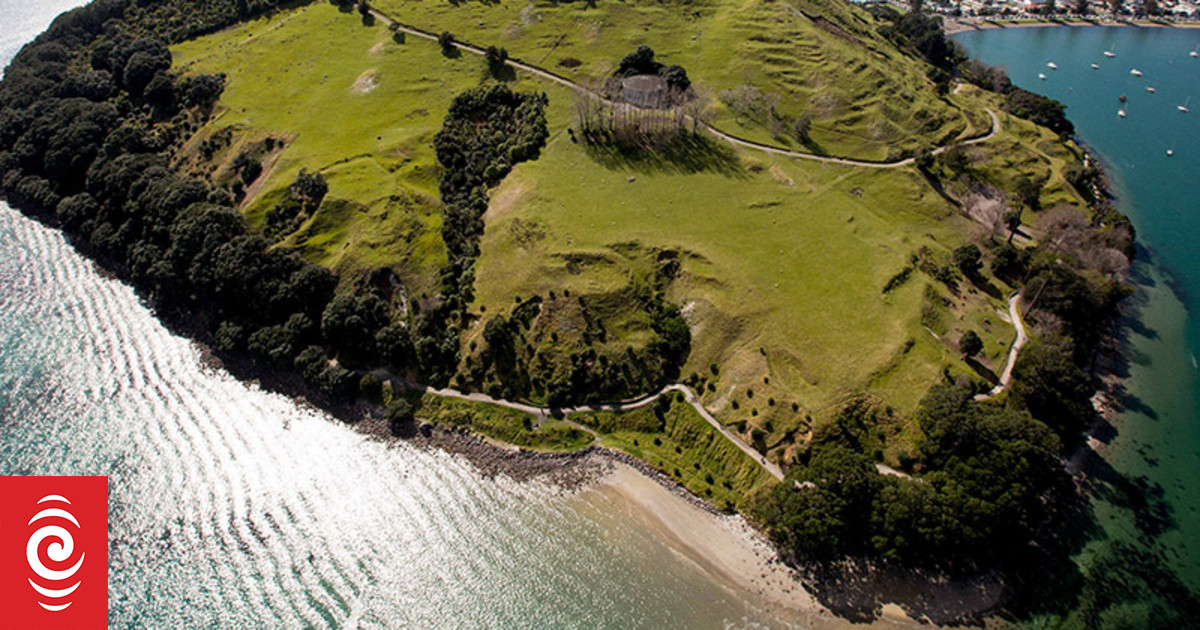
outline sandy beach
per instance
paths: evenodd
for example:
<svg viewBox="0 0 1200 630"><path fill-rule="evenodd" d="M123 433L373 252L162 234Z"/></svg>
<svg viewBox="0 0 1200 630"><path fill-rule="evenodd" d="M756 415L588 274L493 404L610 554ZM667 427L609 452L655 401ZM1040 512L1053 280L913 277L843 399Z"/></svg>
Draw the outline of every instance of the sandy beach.
<svg viewBox="0 0 1200 630"><path fill-rule="evenodd" d="M638 525L655 533L675 552L693 563L736 596L754 604L779 611L781 619L812 629L858 628L891 629L932 627L909 619L900 606L885 603L879 611L880 617L870 624L853 623L838 617L824 606L802 585L799 575L780 561L768 542L739 516L714 515L627 465L615 461L612 470L582 491L575 500L613 505Z"/></svg>

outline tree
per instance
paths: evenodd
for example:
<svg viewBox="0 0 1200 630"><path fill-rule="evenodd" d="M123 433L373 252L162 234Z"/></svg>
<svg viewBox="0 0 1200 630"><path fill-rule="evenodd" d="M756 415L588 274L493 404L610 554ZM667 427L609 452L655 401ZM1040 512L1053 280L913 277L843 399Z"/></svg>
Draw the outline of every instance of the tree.
<svg viewBox="0 0 1200 630"><path fill-rule="evenodd" d="M954 263L963 274L970 278L976 277L979 272L982 268L982 253L976 245L972 244L968 244L957 248L953 253L953 259Z"/></svg>
<svg viewBox="0 0 1200 630"><path fill-rule="evenodd" d="M1004 218L1005 224L1009 231L1008 244L1011 244L1015 235L1022 224L1022 214L1020 209L1013 209L1005 214Z"/></svg>
<svg viewBox="0 0 1200 630"><path fill-rule="evenodd" d="M376 337L378 331L388 324L387 306L375 292L358 294L347 290L335 296L329 303L322 316L321 324L326 340L352 361L367 361L375 357L377 352Z"/></svg>
<svg viewBox="0 0 1200 630"><path fill-rule="evenodd" d="M928 175L934 163L934 156L932 152L929 148L923 148L914 157L914 163L920 171Z"/></svg>
<svg viewBox="0 0 1200 630"><path fill-rule="evenodd" d="M657 74L659 66L654 60L655 54L651 47L643 44L638 46L636 50L628 54L621 61L617 73L618 76L630 76L642 74Z"/></svg>
<svg viewBox="0 0 1200 630"><path fill-rule="evenodd" d="M1124 0L1108 0L1111 12L1115 16L1119 16L1123 12L1124 6Z"/></svg>
<svg viewBox="0 0 1200 630"><path fill-rule="evenodd" d="M328 185L322 173L308 173L306 168L302 168L295 181L289 188L291 195L302 202L302 207L307 211L312 211L319 207L322 201L328 192Z"/></svg>
<svg viewBox="0 0 1200 630"><path fill-rule="evenodd" d="M1012 284L1019 281L1024 275L1028 269L1029 257L1027 250L1021 250L1010 244L1006 243L996 249L991 267L994 275Z"/></svg>
<svg viewBox="0 0 1200 630"><path fill-rule="evenodd" d="M443 54L448 54L454 49L455 39L454 35L448 31L443 31L438 37L438 42L441 47Z"/></svg>
<svg viewBox="0 0 1200 630"><path fill-rule="evenodd" d="M1087 427L1095 415L1090 399L1094 388L1086 373L1074 363L1068 341L1052 336L1031 344L1023 350L1014 370L1016 381L1012 390L1018 394L1032 415L1047 424L1066 440Z"/></svg>
<svg viewBox="0 0 1200 630"><path fill-rule="evenodd" d="M812 141L810 136L812 124L812 118L810 112L802 112L797 118L794 124L794 134L797 140L806 143Z"/></svg>
<svg viewBox="0 0 1200 630"><path fill-rule="evenodd" d="M980 353L983 349L983 343L981 339L974 330L967 330L961 337L959 343L959 349L963 357L969 359L974 357Z"/></svg>
<svg viewBox="0 0 1200 630"><path fill-rule="evenodd" d="M970 164L970 160L964 148L960 145L954 145L941 154L941 158L944 165L951 173L960 174L966 171Z"/></svg>
<svg viewBox="0 0 1200 630"><path fill-rule="evenodd" d="M490 70L494 73L504 67L509 57L507 50L503 48L498 48L494 46L489 46L486 50L486 58Z"/></svg>
<svg viewBox="0 0 1200 630"><path fill-rule="evenodd" d="M395 397L388 405L385 412L389 427L393 435L398 435L402 433L404 429L412 425L415 419L413 408L409 401L400 397Z"/></svg>
<svg viewBox="0 0 1200 630"><path fill-rule="evenodd" d="M670 87L682 91L686 90L690 87L691 83L686 71L682 66L676 65L665 67L660 73L662 77Z"/></svg>
<svg viewBox="0 0 1200 630"><path fill-rule="evenodd" d="M130 57L124 68L123 81L125 88L133 95L140 96L146 87L157 73L169 70L171 63L171 57L169 53L165 55L157 55L147 52L137 52Z"/></svg>
<svg viewBox="0 0 1200 630"><path fill-rule="evenodd" d="M1028 177L1022 177L1017 180L1015 191L1019 199L1024 205L1032 210L1037 211L1041 209L1040 196L1045 183Z"/></svg>

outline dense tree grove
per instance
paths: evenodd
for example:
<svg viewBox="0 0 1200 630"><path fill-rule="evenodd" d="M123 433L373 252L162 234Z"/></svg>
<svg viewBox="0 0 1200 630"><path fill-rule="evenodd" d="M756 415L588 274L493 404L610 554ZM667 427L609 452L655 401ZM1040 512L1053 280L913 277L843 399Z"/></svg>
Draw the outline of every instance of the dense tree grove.
<svg viewBox="0 0 1200 630"><path fill-rule="evenodd" d="M277 2L168 0L155 3L103 0L61 16L48 31L17 56L0 87L0 187L12 205L60 225L82 249L133 281L164 312L209 335L217 350L277 368L292 369L334 401L354 396L358 379L347 367L419 370L433 382L445 384L457 367L458 339L470 294L487 189L500 181L516 163L536 157L547 136L544 95L516 94L501 86L472 90L457 98L434 144L444 169L441 187L446 210L444 237L453 256L442 274L442 294L433 307L404 316L379 293L351 279L336 293L337 278L271 243L289 233L321 205L329 189L321 173L302 171L279 206L269 211L263 235L247 230L229 192L172 173L167 164L191 132L203 124L224 88L223 75L172 76L169 43L202 34L276 7ZM262 170L258 154L245 153L233 160L235 194L258 178Z"/></svg>
<svg viewBox="0 0 1200 630"><path fill-rule="evenodd" d="M158 304L160 311L210 335L218 350L282 369L294 368L335 401L355 394L353 375L331 358L374 363L380 355L376 334L390 325L389 314L362 297L348 308L344 296L334 300L335 277L285 250L271 249L264 236L248 231L239 213L228 205L228 193L171 172L167 164L190 130L201 126L224 87L221 75L172 77L169 42L212 30L275 6L272 2L194 2L187 0L141 3L102 0L60 16L47 32L19 52L0 87L0 188L13 206L62 226L78 247L126 277ZM327 189L321 176L302 173L293 190L301 205L319 204ZM242 180L253 180L261 167L254 160L237 166ZM407 355L394 349L406 343L388 338L389 360Z"/></svg>
<svg viewBox="0 0 1200 630"><path fill-rule="evenodd" d="M475 259L478 255L478 242L483 230L482 217L488 206L487 189L499 183L517 163L537 158L549 135L544 112L547 101L545 94L516 93L500 83L466 91L455 98L434 142L437 158L443 169L439 182L443 205L443 238L450 253L450 262L442 271L441 299L435 308L424 312L418 322L416 352L428 381L437 384L447 384L457 368L459 353L459 335L465 324L466 306L471 300Z"/></svg>
<svg viewBox="0 0 1200 630"><path fill-rule="evenodd" d="M919 479L879 475L867 454L875 412L861 403L851 404L834 423L819 430L798 466L758 506L758 515L770 525L771 536L800 561L824 561L851 555L896 560L909 565L971 570L987 566L1021 550L1048 515L1048 495L1070 491L1070 483L1058 460L1059 441L1050 429L1023 411L972 400L972 388L959 384L937 386L923 399L917 419L925 438L920 442Z"/></svg>

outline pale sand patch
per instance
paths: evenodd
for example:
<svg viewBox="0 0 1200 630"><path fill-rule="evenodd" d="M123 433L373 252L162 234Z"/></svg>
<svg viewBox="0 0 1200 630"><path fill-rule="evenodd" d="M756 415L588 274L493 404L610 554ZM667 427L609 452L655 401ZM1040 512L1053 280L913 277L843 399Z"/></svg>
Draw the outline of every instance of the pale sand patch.
<svg viewBox="0 0 1200 630"><path fill-rule="evenodd" d="M372 56L377 57L381 55L384 50L385 42L381 41L374 45L369 51Z"/></svg>
<svg viewBox="0 0 1200 630"><path fill-rule="evenodd" d="M794 187L795 183L793 179L783 171L783 169L777 164L770 166L769 171L776 181L788 187Z"/></svg>
<svg viewBox="0 0 1200 630"><path fill-rule="evenodd" d="M920 627L897 605L884 605L881 618L870 624L853 624L832 614L804 589L794 572L780 562L770 545L739 516L716 515L704 510L625 464L617 463L612 471L585 492L595 492L627 512L631 518L657 535L673 550L711 576L716 583L736 594L794 613L803 627L817 630L838 628L883 629Z"/></svg>
<svg viewBox="0 0 1200 630"><path fill-rule="evenodd" d="M493 220L503 216L527 200L531 189L522 178L509 177L493 194L483 218L485 222Z"/></svg>
<svg viewBox="0 0 1200 630"><path fill-rule="evenodd" d="M376 88L378 84L375 69L368 69L361 74L352 86L352 91L359 94L365 94L370 92Z"/></svg>

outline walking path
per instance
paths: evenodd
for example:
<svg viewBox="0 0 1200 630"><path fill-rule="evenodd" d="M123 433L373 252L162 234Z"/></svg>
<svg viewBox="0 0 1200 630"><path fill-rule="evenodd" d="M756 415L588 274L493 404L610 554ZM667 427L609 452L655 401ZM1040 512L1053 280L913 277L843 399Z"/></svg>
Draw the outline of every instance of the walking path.
<svg viewBox="0 0 1200 630"><path fill-rule="evenodd" d="M980 394L975 397L976 401L988 400L997 396L1008 388L1011 384L1013 371L1020 351L1028 343L1028 336L1021 316L1019 307L1020 293L1018 292L1009 299L1009 311L1012 322L1017 333L1016 338L1010 349L1005 367L997 385L991 390L985 394Z"/></svg>
<svg viewBox="0 0 1200 630"><path fill-rule="evenodd" d="M779 465L769 461L759 452L723 425L703 407L699 398L690 387L680 384L668 385L659 391L633 400L617 402L559 408L541 407L495 398L482 393L468 393L446 388L440 389L396 379L407 388L439 396L495 405L533 415L543 421L552 416L566 418L573 414L603 411L619 412L632 410L651 404L661 396L674 392L683 392L685 401L718 432L744 452L776 479L782 481L785 475ZM568 420L575 427L599 437L597 433L588 427Z"/></svg>
<svg viewBox="0 0 1200 630"><path fill-rule="evenodd" d="M914 164L916 157L910 157L892 161L873 161L820 155L757 142L730 134L690 115L685 115L684 119L703 129L711 135L732 145L762 151L781 156L847 166L874 168L896 168ZM567 78L540 67L527 63L509 59L505 63L510 66L527 72L597 99L612 106L625 107L625 103L617 103L586 87ZM438 35L400 22L372 8L372 16L398 31L432 41L438 41ZM988 113L991 119L991 129L985 134L936 148L931 153L938 155L953 146L978 144L993 138L1002 128L999 118L995 112L989 109ZM486 56L486 50L472 44L456 41L451 44L457 49L481 56Z"/></svg>

